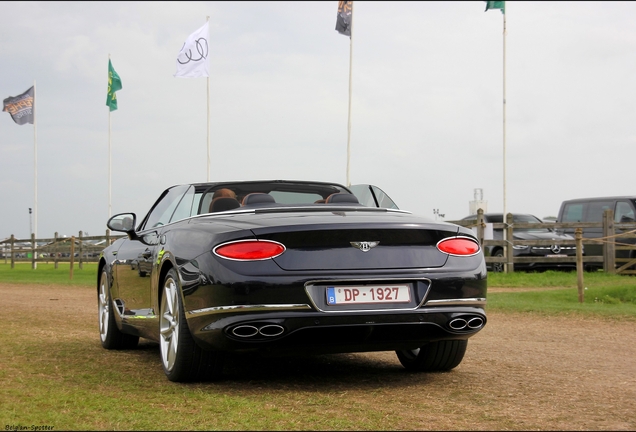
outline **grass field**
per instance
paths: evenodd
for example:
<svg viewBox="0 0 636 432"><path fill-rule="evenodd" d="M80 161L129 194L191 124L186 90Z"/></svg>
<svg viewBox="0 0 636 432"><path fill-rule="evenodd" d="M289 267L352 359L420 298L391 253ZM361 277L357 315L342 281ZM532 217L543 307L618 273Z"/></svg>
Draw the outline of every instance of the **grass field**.
<svg viewBox="0 0 636 432"><path fill-rule="evenodd" d="M575 272L557 272L549 271L544 273L526 273L518 272L510 274L497 273L489 275L488 283L490 288L510 288L505 292L489 292L488 297L488 310L516 312L528 312L555 315L566 315L570 314L612 317L616 319L631 319L636 320L636 278L628 276L612 275L601 272L584 273L584 303L578 303L578 288Z"/></svg>
<svg viewBox="0 0 636 432"><path fill-rule="evenodd" d="M13 270L9 264L0 263L0 282L38 284L50 284L80 286L96 286L97 274L97 263L83 263L83 269L79 270L79 265L75 263L73 269L73 276L71 280L70 275L70 263L59 263L56 270L54 264L38 263L36 269L31 269L31 263L21 262L15 264Z"/></svg>

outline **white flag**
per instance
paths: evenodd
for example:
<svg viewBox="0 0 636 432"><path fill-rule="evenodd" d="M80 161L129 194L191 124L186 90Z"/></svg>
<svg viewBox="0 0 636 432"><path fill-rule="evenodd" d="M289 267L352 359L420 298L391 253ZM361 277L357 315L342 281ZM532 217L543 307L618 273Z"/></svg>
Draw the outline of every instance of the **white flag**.
<svg viewBox="0 0 636 432"><path fill-rule="evenodd" d="M176 65L177 69L174 76L188 78L209 77L209 70L208 45L209 33L208 20L202 27L190 35L186 40L177 57Z"/></svg>

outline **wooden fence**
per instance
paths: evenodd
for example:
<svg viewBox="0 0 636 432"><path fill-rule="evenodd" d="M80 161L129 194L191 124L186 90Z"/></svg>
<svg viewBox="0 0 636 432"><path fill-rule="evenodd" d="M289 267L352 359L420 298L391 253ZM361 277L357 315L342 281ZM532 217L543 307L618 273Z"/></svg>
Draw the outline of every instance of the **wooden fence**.
<svg viewBox="0 0 636 432"><path fill-rule="evenodd" d="M504 256L500 257L486 255L486 264L503 263L505 272L514 272L514 265L520 263L544 263L548 260L552 263L576 263L576 256L558 257L544 257L514 256L513 247L517 245L538 246L577 246L574 234L572 240L514 240L514 229L545 228L556 230L573 229L602 229L602 237L587 237L583 234L581 244L584 252L586 246L602 244L602 255L587 255L581 251L583 266L589 267L595 263L602 263L604 272L631 275L636 275L636 223L614 223L614 210L605 210L602 222L594 223L513 223L513 216L508 212L505 223L493 223L493 230L502 230L506 232L505 240L484 239L486 225L483 215L483 210L479 209L476 223L472 221L450 221L453 223L475 229L477 236L486 251L495 245L503 248Z"/></svg>
<svg viewBox="0 0 636 432"><path fill-rule="evenodd" d="M53 263L58 269L58 263L63 262L78 263L79 268L83 269L83 264L89 262L97 262L103 249L122 236L111 236L109 229L104 236L86 236L80 231L78 237L59 237L57 231L53 238L35 239L33 233L30 239L16 239L13 234L9 239L0 241L0 259L4 259L5 264L11 263L12 269L16 262L31 262L34 269L37 263Z"/></svg>
<svg viewBox="0 0 636 432"><path fill-rule="evenodd" d="M486 255L486 264L503 263L505 272L514 272L515 263L542 263L548 260L552 263L576 263L576 256L558 257L528 257L514 256L513 249L514 245L540 246L577 246L574 236L571 240L514 240L514 229L543 228L560 230L567 229L602 228L602 237L590 238L582 237L581 246L602 244L602 255L589 256L581 253L584 267L588 267L592 264L602 263L604 271L612 273L636 275L636 223L614 223L613 210L606 210L601 223L513 223L512 214L507 214L506 223L493 223L493 229L505 230L507 240L484 239L486 225L481 208L477 216L477 223L462 220L449 222L475 229L478 238L486 251L495 246L501 247L504 253L502 257ZM30 239L17 239L12 235L10 239L0 241L0 259L4 258L5 264L10 260L12 269L16 261L31 262L34 269L37 262L54 262L56 269L59 262L78 262L80 270L84 262L97 262L103 249L121 236L112 236L107 229L105 236L83 236L81 230L78 236L60 238L56 232L54 238L36 239L32 235Z"/></svg>

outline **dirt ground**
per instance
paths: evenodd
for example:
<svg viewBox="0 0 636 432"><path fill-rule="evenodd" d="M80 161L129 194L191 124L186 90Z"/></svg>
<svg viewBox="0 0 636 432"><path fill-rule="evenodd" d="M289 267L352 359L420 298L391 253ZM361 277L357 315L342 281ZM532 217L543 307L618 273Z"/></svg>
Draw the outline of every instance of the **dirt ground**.
<svg viewBox="0 0 636 432"><path fill-rule="evenodd" d="M384 397L394 402L396 411L419 400L450 402L456 405L455 423L413 424L414 429L485 429L489 426L499 425L498 429L581 430L636 430L636 323L609 319L565 317L546 317L535 314L488 313L488 322L484 330L469 340L467 355L461 365L450 373L434 374L418 380L417 386L403 385L392 394L391 385L383 386ZM86 322L96 323L96 298L94 290L72 287L15 285L0 283L0 316L11 310L38 309L52 312L69 311L86 317ZM385 367L394 375L400 366L393 352L345 355L338 367L345 368L346 379L340 386L349 386L364 377L359 371ZM271 376L257 374L247 379L283 381L287 379L290 369L278 370L274 367L268 372ZM228 372L230 379L240 373L231 368ZM425 421L425 412L416 419ZM501 422L485 422L499 417ZM28 305L23 304L27 292ZM233 385L240 385L238 378Z"/></svg>

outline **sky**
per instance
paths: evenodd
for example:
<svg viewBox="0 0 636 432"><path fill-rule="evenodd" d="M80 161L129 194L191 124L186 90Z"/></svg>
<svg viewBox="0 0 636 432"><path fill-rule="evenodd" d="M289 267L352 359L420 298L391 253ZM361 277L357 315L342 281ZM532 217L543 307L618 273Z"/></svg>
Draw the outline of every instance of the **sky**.
<svg viewBox="0 0 636 432"><path fill-rule="evenodd" d="M383 189L402 209L433 219L456 220L469 215L469 204L481 188L489 212L507 211L533 214L541 218L557 215L562 200L585 197L635 194L631 164L636 155L636 2L506 2L506 33L503 37L503 14L498 10L485 10L485 1L354 2L352 40L335 30L338 1L185 2L0 2L0 99L18 95L36 83L36 124L16 125L7 112L0 112L0 237L28 238L33 230L39 237L105 234L109 210L109 155L111 162L111 213L134 212L142 218L163 190L176 184L207 181L208 105L209 101L210 181L288 179L346 183L350 65L351 78L350 184L370 183ZM177 56L186 38L210 17L210 79L203 78L175 78ZM106 101L109 55L124 87L117 93L118 109L110 114ZM37 175L37 218L27 210L35 207Z"/></svg>

